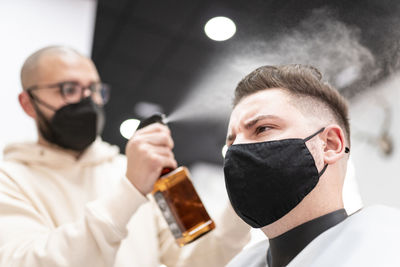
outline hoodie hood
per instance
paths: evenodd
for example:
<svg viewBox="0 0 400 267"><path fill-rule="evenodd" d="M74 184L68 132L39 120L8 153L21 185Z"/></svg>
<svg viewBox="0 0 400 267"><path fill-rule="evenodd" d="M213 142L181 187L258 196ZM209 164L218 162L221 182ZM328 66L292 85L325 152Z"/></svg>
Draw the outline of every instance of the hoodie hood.
<svg viewBox="0 0 400 267"><path fill-rule="evenodd" d="M85 150L79 158L74 157L64 149L55 146L53 147L44 146L40 144L31 142L27 142L11 144L5 147L3 152L3 156L4 161L13 161L23 163L29 165L41 165L51 167L66 167L77 164L90 166L91 165L97 165L113 159L119 155L119 148L102 141L100 137Z"/></svg>

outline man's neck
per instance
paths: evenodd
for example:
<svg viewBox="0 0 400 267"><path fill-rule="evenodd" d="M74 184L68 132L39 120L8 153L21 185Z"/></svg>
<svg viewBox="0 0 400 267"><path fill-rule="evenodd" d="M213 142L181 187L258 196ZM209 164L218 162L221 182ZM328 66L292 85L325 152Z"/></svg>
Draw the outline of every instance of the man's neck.
<svg viewBox="0 0 400 267"><path fill-rule="evenodd" d="M270 239L276 237L304 223L327 214L343 208L343 203L341 195L341 192L328 192L322 193L321 187L317 186L314 190L301 201L296 207L283 217L275 222L260 229L264 232L264 234Z"/></svg>
<svg viewBox="0 0 400 267"><path fill-rule="evenodd" d="M269 240L269 248L267 254L267 258L268 266L275 267L286 266L311 242L318 236L329 229L335 226L347 218L347 214L344 209L340 209L317 218L302 224L288 231L281 235Z"/></svg>

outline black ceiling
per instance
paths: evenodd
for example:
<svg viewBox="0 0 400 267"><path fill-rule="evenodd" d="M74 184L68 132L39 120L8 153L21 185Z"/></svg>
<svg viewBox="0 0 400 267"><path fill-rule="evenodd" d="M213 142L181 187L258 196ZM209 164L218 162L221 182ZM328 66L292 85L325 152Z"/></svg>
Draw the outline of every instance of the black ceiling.
<svg viewBox="0 0 400 267"><path fill-rule="evenodd" d="M359 42L370 50L375 57L374 68L379 68L379 73L372 75L367 74L342 90L348 97L352 97L369 85L385 77L399 68L398 39L400 30L397 1L371 1L362 0L354 1L280 0L215 1L199 0L186 1L180 0L171 1L99 0L98 4L92 56L103 80L111 84L113 88L111 100L106 106L107 124L102 138L119 146L123 152L126 141L119 133L120 124L126 119L138 116L134 112L135 103L144 101L159 104L166 114L170 114L191 91L198 76L204 74L217 58L224 57L228 49L245 50L246 40L253 40L255 35L268 42L280 35L289 33L316 8L328 7L340 21L359 30ZM170 125L176 145L174 152L180 164L189 165L199 160L217 163L222 163L221 150L225 140L227 117L223 120L208 120L174 123ZM236 24L238 33L231 39L224 42L216 42L207 38L203 30L204 24L211 18L217 16L229 16ZM232 83L236 83L243 77L237 76ZM225 101L231 101L228 95Z"/></svg>

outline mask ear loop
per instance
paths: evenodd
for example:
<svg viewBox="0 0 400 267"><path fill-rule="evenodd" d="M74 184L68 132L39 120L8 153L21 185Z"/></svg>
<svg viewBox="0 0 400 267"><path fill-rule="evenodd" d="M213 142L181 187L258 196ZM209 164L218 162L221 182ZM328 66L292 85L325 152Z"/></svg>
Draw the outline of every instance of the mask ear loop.
<svg viewBox="0 0 400 267"><path fill-rule="evenodd" d="M307 142L308 141L320 133L325 130L325 127L322 128L313 134L308 137L303 139L304 142ZM328 164L325 164L325 165L321 171L322 172L319 172L318 176L321 177L326 170L328 166Z"/></svg>
<svg viewBox="0 0 400 267"><path fill-rule="evenodd" d="M27 90L28 95L33 102L36 108L37 106L36 102L40 104L53 111L56 111L57 109L50 105L44 102L37 97L30 91Z"/></svg>
<svg viewBox="0 0 400 267"><path fill-rule="evenodd" d="M313 134L308 137L302 140L305 142L309 141L311 139L320 133L325 130L325 127L322 128Z"/></svg>
<svg viewBox="0 0 400 267"><path fill-rule="evenodd" d="M318 131L310 136L302 140L305 142L309 141L311 139L320 133L324 130L325 130L325 127L322 128ZM318 175L319 175L320 178L326 170L328 166L328 164L325 164L324 168L320 171ZM349 153L350 151L351 150L347 147L345 147L345 153Z"/></svg>
<svg viewBox="0 0 400 267"><path fill-rule="evenodd" d="M36 97L29 91L27 91L27 92L29 96L32 101L33 106L38 116L41 120L40 122L39 120L39 124L43 124L47 131L47 132L39 130L45 139L50 142L55 139L52 132L50 130L50 132L47 130L51 129L51 124L49 120L48 120L40 109L37 103L36 102L43 105L51 110L55 111L55 109L49 105L41 101Z"/></svg>
<svg viewBox="0 0 400 267"><path fill-rule="evenodd" d="M325 164L325 165L321 171L319 172L318 176L321 177L324 173L326 170L328 166L328 164Z"/></svg>
<svg viewBox="0 0 400 267"><path fill-rule="evenodd" d="M325 128L321 128L320 130L308 137L302 140L305 142L309 141L311 139L316 136L316 135L320 133L324 130L325 130ZM349 153L350 151L349 147L345 147L345 153Z"/></svg>

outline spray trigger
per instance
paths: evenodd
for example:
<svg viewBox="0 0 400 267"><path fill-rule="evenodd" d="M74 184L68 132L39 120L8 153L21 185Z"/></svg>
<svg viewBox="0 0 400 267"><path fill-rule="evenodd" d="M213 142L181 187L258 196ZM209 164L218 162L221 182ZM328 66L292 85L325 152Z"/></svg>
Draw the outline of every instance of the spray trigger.
<svg viewBox="0 0 400 267"><path fill-rule="evenodd" d="M138 130L147 126L154 123L158 123L157 122L165 125L167 123L167 119L165 114L160 113L156 113L151 116L141 121L137 129Z"/></svg>

